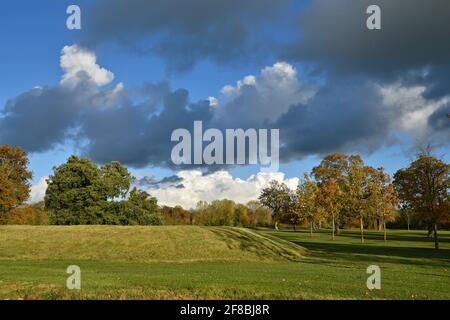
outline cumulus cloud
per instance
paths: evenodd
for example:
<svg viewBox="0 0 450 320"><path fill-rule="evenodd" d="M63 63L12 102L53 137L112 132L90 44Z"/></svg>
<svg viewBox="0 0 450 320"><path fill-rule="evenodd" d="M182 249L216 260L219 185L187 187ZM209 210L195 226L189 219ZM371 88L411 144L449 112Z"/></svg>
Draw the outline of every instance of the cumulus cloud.
<svg viewBox="0 0 450 320"><path fill-rule="evenodd" d="M30 196L28 202L30 204L35 204L44 200L45 194L48 186L47 181L48 177L42 177L38 182L37 184L32 186L31 189Z"/></svg>
<svg viewBox="0 0 450 320"><path fill-rule="evenodd" d="M97 65L95 55L76 46L64 48L61 53L61 65L65 71L60 84L53 86L38 86L9 100L0 112L0 143L20 146L31 152L44 152L66 142L72 137L73 130L80 125L81 116L85 111L119 104L127 97L122 83L115 87L99 88L99 86L109 83L112 79L112 73L101 68Z"/></svg>
<svg viewBox="0 0 450 320"><path fill-rule="evenodd" d="M278 62L271 66L263 68L258 76L252 75L247 76L243 79L238 81L235 86L227 85L222 89L222 94L227 102L215 115L215 119L218 125L227 126L231 128L259 128L277 119L288 110L292 104L307 103L315 94L316 90L316 86L301 77L293 66L285 62Z"/></svg>
<svg viewBox="0 0 450 320"><path fill-rule="evenodd" d="M245 0L216 0L212 1L196 0L187 1L183 0L129 0L125 2L120 0L97 0L86 8L87 16L96 18L86 20L84 43L94 47L99 44L107 42L113 42L131 48L139 53L158 55L167 61L172 68L183 70L191 67L199 60L210 59L216 62L222 63L245 58L254 57L261 47L270 47L275 40L263 27L266 23L275 23L293 0Z"/></svg>
<svg viewBox="0 0 450 320"><path fill-rule="evenodd" d="M84 81L86 76L87 77L92 80L96 85L100 86L108 84L113 81L114 77L113 73L99 66L96 62L96 55L92 52L86 50L76 45L71 46L65 46L62 51L60 64L64 74L60 84L74 87L78 85L80 81Z"/></svg>
<svg viewBox="0 0 450 320"><path fill-rule="evenodd" d="M449 98L443 98L435 100L428 100L423 97L426 91L426 86L415 86L407 87L400 84L395 84L380 88L383 99L383 103L394 112L398 113L398 129L402 129L406 132L412 133L414 135L420 140L426 139L431 129L429 125L429 118L439 109L448 103Z"/></svg>
<svg viewBox="0 0 450 320"><path fill-rule="evenodd" d="M197 203L201 200L210 202L216 200L227 199L231 199L236 202L245 204L252 200L257 200L260 194L262 189L268 185L270 181L274 180L285 183L289 187L294 190L297 186L299 182L299 178L286 179L284 174L280 172L276 173L260 173L251 176L245 180L233 177L228 171L219 171L209 174L204 174L200 171L194 170L190 171L182 171L177 174L175 178L175 182L171 184L158 185L148 188L148 192L157 197L161 205L175 206L180 205L187 209L195 208Z"/></svg>

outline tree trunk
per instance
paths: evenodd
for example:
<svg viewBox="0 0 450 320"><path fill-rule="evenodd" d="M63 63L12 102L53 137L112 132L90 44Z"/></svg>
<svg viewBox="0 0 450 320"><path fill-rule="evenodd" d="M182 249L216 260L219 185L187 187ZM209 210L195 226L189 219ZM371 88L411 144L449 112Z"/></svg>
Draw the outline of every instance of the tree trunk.
<svg viewBox="0 0 450 320"><path fill-rule="evenodd" d="M278 221L275 221L275 230L279 231L277 230L279 230L278 225Z"/></svg>
<svg viewBox="0 0 450 320"><path fill-rule="evenodd" d="M296 225L294 223L293 227L294 233L296 230Z"/></svg>
<svg viewBox="0 0 450 320"><path fill-rule="evenodd" d="M386 243L387 239L387 232L386 227L386 223L384 220L384 227L383 225L384 231L384 240Z"/></svg>
<svg viewBox="0 0 450 320"><path fill-rule="evenodd" d="M313 233L313 223L311 220L310 225L310 237L312 237Z"/></svg>
<svg viewBox="0 0 450 320"><path fill-rule="evenodd" d="M437 224L435 224L434 227L434 235L435 245L435 249L437 249L438 251L439 247L439 243L437 231Z"/></svg>
<svg viewBox="0 0 450 320"><path fill-rule="evenodd" d="M332 239L335 240L335 217L333 213L332 221L333 219L332 224L332 229L333 227L332 234Z"/></svg>
<svg viewBox="0 0 450 320"><path fill-rule="evenodd" d="M360 217L360 223L361 239L361 243L364 243L364 230L363 219L364 218Z"/></svg>
<svg viewBox="0 0 450 320"><path fill-rule="evenodd" d="M410 230L410 218L408 213L407 218L407 226L409 232Z"/></svg>

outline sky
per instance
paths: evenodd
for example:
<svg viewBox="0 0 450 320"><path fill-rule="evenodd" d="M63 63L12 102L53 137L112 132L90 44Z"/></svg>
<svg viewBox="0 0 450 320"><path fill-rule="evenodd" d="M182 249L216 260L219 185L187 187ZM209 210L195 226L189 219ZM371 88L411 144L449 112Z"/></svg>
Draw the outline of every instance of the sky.
<svg viewBox="0 0 450 320"><path fill-rule="evenodd" d="M385 168L391 174L408 165L421 147L432 144L436 155L449 162L450 110L450 2L443 0L307 0L214 0L136 0L32 1L19 0L2 4L0 15L0 143L20 146L30 154L30 168L34 174L31 202L42 200L46 187L45 178L52 174L52 168L65 162L71 154L89 157L100 165L116 159L126 165L137 179L136 184L158 198L161 204L194 207L197 201L230 198L241 203L255 199L262 188L272 179L282 181L294 188L303 174L319 163L324 155L335 152L360 153L368 165ZM171 132L178 128L192 129L194 121L202 121L205 128L230 129L280 129L280 172L263 172L255 165L225 166L175 166L171 161ZM81 8L82 30L68 30L66 8L74 3ZM368 30L366 8L375 3L381 8L381 30Z"/></svg>

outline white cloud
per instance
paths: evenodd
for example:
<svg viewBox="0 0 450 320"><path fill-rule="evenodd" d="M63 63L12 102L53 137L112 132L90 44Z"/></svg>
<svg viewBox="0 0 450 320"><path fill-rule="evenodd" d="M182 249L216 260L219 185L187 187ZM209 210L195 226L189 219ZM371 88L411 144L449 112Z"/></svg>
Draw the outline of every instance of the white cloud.
<svg viewBox="0 0 450 320"><path fill-rule="evenodd" d="M272 173L259 173L251 176L245 180L233 177L228 171L220 171L208 175L204 175L199 171L193 170L191 171L180 171L177 175L181 180L174 185L154 188L147 191L157 198L161 205L175 206L180 205L187 209L195 208L197 203L202 200L210 202L215 200L230 199L238 203L246 203L252 200L257 200L263 188L267 186L271 180L275 180L286 183L293 191L297 186L299 182L298 178L285 179L285 174L280 172ZM183 188L179 188L182 184Z"/></svg>
<svg viewBox="0 0 450 320"><path fill-rule="evenodd" d="M407 87L398 83L385 87L381 87L380 91L382 95L384 105L394 113L399 115L398 124L397 122L398 128L414 135L419 138L425 138L428 133L428 120L430 115L450 100L447 97L436 101L432 100L426 100L423 96L426 90L426 86L417 86Z"/></svg>
<svg viewBox="0 0 450 320"><path fill-rule="evenodd" d="M42 177L37 184L32 186L30 196L28 202L30 204L34 204L44 200L46 189L47 191L47 186L48 186L46 181L49 177Z"/></svg>
<svg viewBox="0 0 450 320"><path fill-rule="evenodd" d="M279 62L271 66L263 68L258 76L250 75L238 81L235 86L229 85L225 86L221 91L226 104L216 115L216 120L221 123L228 123L241 126L252 125L261 125L268 121L275 121L283 114L288 111L291 105L296 104L305 104L316 94L316 86L303 81L294 67L286 62ZM239 118L235 117L239 114Z"/></svg>
<svg viewBox="0 0 450 320"><path fill-rule="evenodd" d="M114 74L104 68L100 67L97 63L95 53L86 50L76 45L65 46L61 53L60 65L65 73L61 81L61 85L72 86L76 86L79 82L83 80L82 77L87 75L96 85L100 86L108 84L114 80Z"/></svg>
<svg viewBox="0 0 450 320"><path fill-rule="evenodd" d="M209 103L210 103L210 107L214 108L218 108L220 105L220 104L217 98L216 98L212 96L211 95L208 99Z"/></svg>

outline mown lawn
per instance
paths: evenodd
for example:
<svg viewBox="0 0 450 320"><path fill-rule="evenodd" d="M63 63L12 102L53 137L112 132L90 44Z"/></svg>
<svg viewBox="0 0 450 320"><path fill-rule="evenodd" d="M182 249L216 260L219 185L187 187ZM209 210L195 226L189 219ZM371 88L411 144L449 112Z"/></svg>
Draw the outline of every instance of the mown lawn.
<svg viewBox="0 0 450 320"><path fill-rule="evenodd" d="M441 232L441 251L435 251L425 232L391 231L387 243L382 240L382 233L370 230L365 244L360 244L358 231L345 231L333 242L328 232L317 233L310 237L307 231L275 231L266 229L252 230L228 228L172 227L129 228L111 227L0 227L0 299L450 299L450 232ZM82 289L79 293L65 289L67 276L65 272L68 265L80 265L82 272ZM380 266L382 271L382 291L369 291L366 287L366 267L374 264Z"/></svg>

